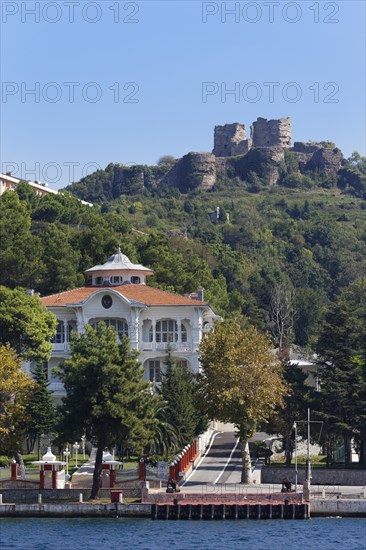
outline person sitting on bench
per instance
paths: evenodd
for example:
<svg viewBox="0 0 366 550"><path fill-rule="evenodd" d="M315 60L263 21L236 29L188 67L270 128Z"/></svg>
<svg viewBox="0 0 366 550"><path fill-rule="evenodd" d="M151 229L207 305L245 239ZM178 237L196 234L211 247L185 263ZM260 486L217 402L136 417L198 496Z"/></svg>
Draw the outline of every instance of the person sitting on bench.
<svg viewBox="0 0 366 550"><path fill-rule="evenodd" d="M167 483L167 489L172 488L174 492L176 492L177 484L176 480L175 480L171 478L170 477Z"/></svg>
<svg viewBox="0 0 366 550"><path fill-rule="evenodd" d="M290 492L291 490L291 483L288 479L287 476L285 476L282 482L282 492Z"/></svg>

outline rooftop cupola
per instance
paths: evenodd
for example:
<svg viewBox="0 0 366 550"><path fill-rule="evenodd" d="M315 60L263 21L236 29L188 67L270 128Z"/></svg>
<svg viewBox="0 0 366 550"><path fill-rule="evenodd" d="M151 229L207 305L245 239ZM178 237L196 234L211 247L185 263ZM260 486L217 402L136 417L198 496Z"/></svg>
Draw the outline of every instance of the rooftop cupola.
<svg viewBox="0 0 366 550"><path fill-rule="evenodd" d="M126 255L122 253L120 248L118 248L117 252L108 259L107 262L101 265L97 265L85 271L86 276L91 277L91 284L94 286L117 286L129 284L145 284L146 276L151 275L155 272L139 264L133 264Z"/></svg>

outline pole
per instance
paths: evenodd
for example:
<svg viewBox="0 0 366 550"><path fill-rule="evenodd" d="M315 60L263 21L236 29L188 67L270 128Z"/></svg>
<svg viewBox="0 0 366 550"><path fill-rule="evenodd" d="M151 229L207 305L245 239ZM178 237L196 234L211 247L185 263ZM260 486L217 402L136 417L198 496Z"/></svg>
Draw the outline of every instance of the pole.
<svg viewBox="0 0 366 550"><path fill-rule="evenodd" d="M81 438L82 442L82 448L83 456L83 460L85 460L85 443L86 437L84 434ZM113 458L114 460L114 455Z"/></svg>
<svg viewBox="0 0 366 550"><path fill-rule="evenodd" d="M295 421L294 425L295 433L295 494L297 494L298 478L298 465L297 460L298 462L297 451L297 424Z"/></svg>
<svg viewBox="0 0 366 550"><path fill-rule="evenodd" d="M66 461L66 480L69 481L69 458L70 452L67 446L65 450L64 449L64 454Z"/></svg>
<svg viewBox="0 0 366 550"><path fill-rule="evenodd" d="M310 408L308 408L307 428L307 479L310 483L310 471L311 473L310 464L310 417Z"/></svg>

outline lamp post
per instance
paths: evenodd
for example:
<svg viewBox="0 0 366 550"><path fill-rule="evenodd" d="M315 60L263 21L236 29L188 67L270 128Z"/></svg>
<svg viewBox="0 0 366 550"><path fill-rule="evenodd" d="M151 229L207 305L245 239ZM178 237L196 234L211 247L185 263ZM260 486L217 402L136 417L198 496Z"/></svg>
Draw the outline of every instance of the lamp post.
<svg viewBox="0 0 366 550"><path fill-rule="evenodd" d="M65 479L68 481L70 477L68 471L69 461L70 452L67 446L66 448L63 452L66 462L66 472Z"/></svg>
<svg viewBox="0 0 366 550"><path fill-rule="evenodd" d="M294 422L293 427L295 431L295 494L297 494L298 478L298 469L297 458L298 460L297 453L297 424L298 423Z"/></svg>
<svg viewBox="0 0 366 550"><path fill-rule="evenodd" d="M308 408L307 425L307 460L306 473L306 477L310 484L311 475L311 471L310 452L310 427L311 423L310 418L310 408Z"/></svg>
<svg viewBox="0 0 366 550"><path fill-rule="evenodd" d="M73 447L75 451L75 467L77 468L78 466L77 461L78 455L78 451L80 447L80 443L79 445L76 441L73 445Z"/></svg>
<svg viewBox="0 0 366 550"><path fill-rule="evenodd" d="M82 445L83 458L85 461L85 447L86 435L82 435L81 437Z"/></svg>

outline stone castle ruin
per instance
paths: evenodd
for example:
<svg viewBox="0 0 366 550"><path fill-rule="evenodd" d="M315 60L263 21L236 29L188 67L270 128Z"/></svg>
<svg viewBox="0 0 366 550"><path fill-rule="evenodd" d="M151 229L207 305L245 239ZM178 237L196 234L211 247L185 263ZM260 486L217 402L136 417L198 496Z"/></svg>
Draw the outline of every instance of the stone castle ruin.
<svg viewBox="0 0 366 550"><path fill-rule="evenodd" d="M268 184L273 185L278 182L280 174L280 167L285 157L285 150L293 152L298 157L300 171L315 170L323 171L328 174L335 173L339 170L343 157L342 153L338 148L330 147L328 142L312 143L296 142L292 148L292 136L291 117L270 120L263 118L259 118L250 126L250 134L248 138L245 125L240 123L233 123L216 126L214 130L214 145L212 153L205 152L199 153L191 152L181 158L162 179L163 184L174 186L185 192L195 188L208 189L213 187L219 174L230 169L230 173L244 180L253 172L266 179Z"/></svg>
<svg viewBox="0 0 366 550"><path fill-rule="evenodd" d="M284 118L276 120L268 120L264 118L258 118L250 128L250 137L246 139L246 128L244 124L234 123L221 126L216 126L214 132L214 145L213 154L218 157L228 157L246 154L253 147L273 147L290 148L292 135L291 122L291 118Z"/></svg>

